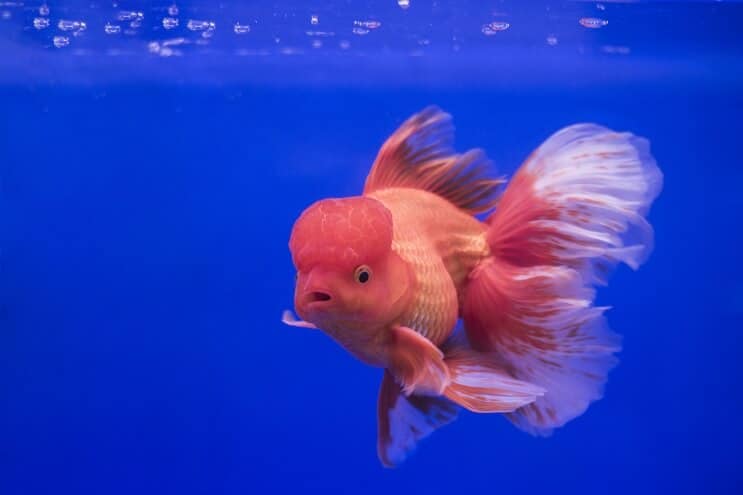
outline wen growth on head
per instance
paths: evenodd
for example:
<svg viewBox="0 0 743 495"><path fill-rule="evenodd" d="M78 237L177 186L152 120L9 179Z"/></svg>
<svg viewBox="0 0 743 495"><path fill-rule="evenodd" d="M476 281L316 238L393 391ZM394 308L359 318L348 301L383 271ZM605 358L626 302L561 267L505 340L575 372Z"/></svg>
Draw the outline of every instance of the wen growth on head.
<svg viewBox="0 0 743 495"><path fill-rule="evenodd" d="M422 438L454 419L460 407L479 413L503 413L517 428L543 436L583 413L599 397L620 346L619 337L607 328L603 307L594 306L594 286L604 284L611 268L621 262L637 269L652 249L652 229L644 218L662 186L662 176L644 139L591 124L572 125L554 134L531 155L501 193L504 180L488 177L488 162L482 150L454 153L451 117L436 108L428 108L406 121L382 146L360 196L318 201L305 210L295 224L288 244L298 273L294 303L300 320L285 312L285 324L320 329L364 363L385 369L378 400L378 455L385 466L399 465ZM490 211L484 223L474 215Z"/></svg>

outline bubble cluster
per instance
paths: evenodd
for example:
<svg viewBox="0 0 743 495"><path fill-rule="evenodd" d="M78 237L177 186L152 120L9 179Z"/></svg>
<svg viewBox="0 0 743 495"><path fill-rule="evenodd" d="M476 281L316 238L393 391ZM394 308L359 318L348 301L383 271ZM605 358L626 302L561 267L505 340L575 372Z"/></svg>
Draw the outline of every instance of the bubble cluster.
<svg viewBox="0 0 743 495"><path fill-rule="evenodd" d="M396 28L394 19L377 18L378 13L368 11L368 17L358 13L354 16L331 18L314 8L301 14L276 8L272 13L273 19L288 27L290 32L263 30L265 19L242 18L243 23L234 19L210 16L204 9L194 9L195 20L176 5L176 0L167 0L151 10L121 10L117 0L113 0L111 14L96 24L93 19L75 19L74 11L64 7L51 18L49 5L42 0L25 10L32 13L26 18L27 30L41 31L56 27L48 37L39 36L48 41L54 33L53 45L58 48L68 46L71 41L77 42L76 37L87 34L88 21L94 34L103 31L107 35L125 35L135 37L152 36L142 44L132 45L127 53L132 53L145 47L152 53L164 56L181 55L176 46L159 38L192 32L185 35L193 45L212 45L211 39L216 33L216 24L225 22L229 31L224 34L241 36L256 32L250 39L264 44L263 52L275 54L288 50L295 54L312 52L308 48L336 47L345 50L350 49L354 36L366 36L382 27L383 22L394 35ZM426 22L422 31L415 32L412 24L400 39L400 52L415 57L428 53L433 38L438 48L458 52L470 45L463 42L479 28L482 35L490 37L511 29L515 13L492 8L488 12L489 19L483 24L475 23L468 28L469 34L462 28L450 32L448 42L435 36L436 21ZM575 23L575 19L585 29L599 29L608 25L607 10L603 3L591 4L593 14L575 15L559 18L562 27L553 27L536 35L544 46L555 47L558 43L571 44L573 39L568 32L559 31L567 23L572 30L581 30ZM615 45L597 45L592 53L630 55L630 49L619 42ZM367 43L357 43L359 49L373 49L375 42L384 44L386 49L396 50L397 46L390 46L391 40L372 35ZM0 18L8 19L17 13L9 7L24 6L24 2L11 2L0 0ZM81 46L75 45L69 52L92 53L88 45L96 39L92 35L90 40L81 40ZM410 9L410 0L395 0L401 9ZM201 54L224 50L222 43L211 49L197 51ZM296 35L303 33L310 38L298 45ZM514 31L529 29L529 24L520 23ZM150 23L144 24L145 13L155 16ZM576 47L579 54L588 54L583 44ZM225 5L219 2L219 8L224 9Z"/></svg>

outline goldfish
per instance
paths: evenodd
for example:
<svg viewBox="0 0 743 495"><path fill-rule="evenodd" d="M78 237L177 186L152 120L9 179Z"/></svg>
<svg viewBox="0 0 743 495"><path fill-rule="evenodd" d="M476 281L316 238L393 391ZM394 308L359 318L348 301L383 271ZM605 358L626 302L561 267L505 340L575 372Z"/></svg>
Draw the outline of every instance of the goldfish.
<svg viewBox="0 0 743 495"><path fill-rule="evenodd" d="M288 245L297 274L293 303L297 316L286 310L282 319L288 325L321 330L364 364L384 369L377 404L377 454L384 467L400 466L421 439L454 420L462 408L478 413L499 413L528 434L546 436L585 412L591 403L601 398L609 371L617 364L616 354L621 348L620 337L608 328L604 307L594 305L597 286L605 285L610 271L621 262L636 270L653 250L653 229L645 217L662 188L663 177L645 139L626 132L616 132L596 124L575 124L559 130L531 153L509 181L490 175L491 163L480 148L458 154L453 147L453 117L436 107L429 107L407 119L382 145L359 196L323 199L304 209L292 228Z"/></svg>

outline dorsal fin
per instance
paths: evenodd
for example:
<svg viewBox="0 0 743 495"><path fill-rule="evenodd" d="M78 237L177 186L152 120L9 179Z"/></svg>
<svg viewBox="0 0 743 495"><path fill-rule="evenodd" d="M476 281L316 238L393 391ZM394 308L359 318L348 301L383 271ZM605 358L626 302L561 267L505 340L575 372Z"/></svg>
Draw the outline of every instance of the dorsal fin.
<svg viewBox="0 0 743 495"><path fill-rule="evenodd" d="M402 187L423 189L441 196L460 208L472 214L484 212L493 208L497 201L499 187L505 180L488 178L489 161L482 150L474 149L462 154L456 154L453 149L453 128L451 116L434 106L430 106L407 120L389 137L380 150L365 183L364 194L390 187Z"/></svg>

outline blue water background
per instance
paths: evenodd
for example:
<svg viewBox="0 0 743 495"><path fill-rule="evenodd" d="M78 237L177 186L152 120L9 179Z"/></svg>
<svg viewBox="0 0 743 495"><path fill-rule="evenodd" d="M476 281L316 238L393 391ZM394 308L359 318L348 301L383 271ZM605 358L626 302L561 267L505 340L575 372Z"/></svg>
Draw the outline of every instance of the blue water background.
<svg viewBox="0 0 743 495"><path fill-rule="evenodd" d="M742 482L741 332L743 328L741 123L743 100L738 53L720 55L714 42L689 53L677 74L671 65L647 77L646 64L623 80L597 73L587 82L535 71L542 78L496 84L442 69L433 85L404 73L405 85L386 77L361 82L323 72L315 77L276 80L191 84L189 78L56 82L23 74L0 86L0 246L0 494L427 493L740 493ZM289 231L301 210L317 199L358 194L379 145L407 116L433 103L454 114L459 150L483 146L499 172L509 176L536 146L562 126L586 120L647 136L665 177L664 189L649 215L656 232L656 249L638 273L622 266L600 292L599 303L612 305L608 321L625 339L620 364L610 375L605 398L547 440L529 437L500 417L463 413L457 422L435 432L399 470L383 469L376 458L376 395L381 372L358 363L320 333L282 326L279 315L292 304L294 273L287 247ZM722 13L707 10L701 26L722 26L743 18L735 5ZM742 38L732 26L720 43ZM701 19L683 8L682 24ZM651 67L656 52L643 54ZM524 77L535 68L520 64ZM579 65L576 78L591 71Z"/></svg>

